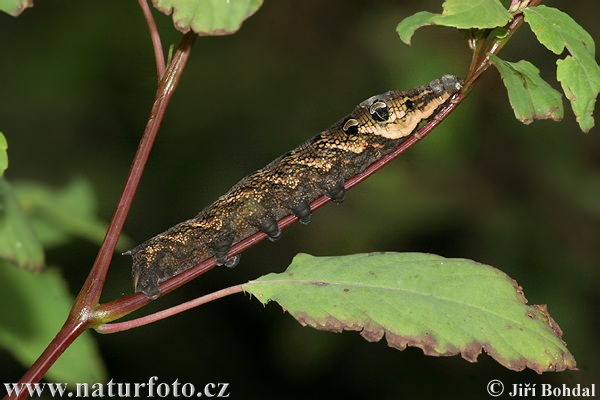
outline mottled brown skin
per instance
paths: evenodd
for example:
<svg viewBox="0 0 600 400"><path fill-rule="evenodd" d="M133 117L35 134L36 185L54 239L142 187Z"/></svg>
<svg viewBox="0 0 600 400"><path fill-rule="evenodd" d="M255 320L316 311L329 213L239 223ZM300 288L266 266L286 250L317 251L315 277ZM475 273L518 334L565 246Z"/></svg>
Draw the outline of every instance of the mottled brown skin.
<svg viewBox="0 0 600 400"><path fill-rule="evenodd" d="M235 266L240 256L227 258L231 246L262 229L273 241L282 234L276 222L288 214L295 214L303 224L310 221L310 203L322 195L327 195L335 202L343 201L346 181L386 154L392 151L416 129L420 122L433 116L437 109L462 88L460 81L456 76L446 75L425 85L406 91L391 91L368 99L358 105L352 113L298 147L275 160L265 167L244 178L233 187L228 192L191 219L178 224L159 235L141 244L129 252L133 257L133 281L136 292L142 292L154 299L160 294L158 284L200 263L214 255L219 265Z"/></svg>

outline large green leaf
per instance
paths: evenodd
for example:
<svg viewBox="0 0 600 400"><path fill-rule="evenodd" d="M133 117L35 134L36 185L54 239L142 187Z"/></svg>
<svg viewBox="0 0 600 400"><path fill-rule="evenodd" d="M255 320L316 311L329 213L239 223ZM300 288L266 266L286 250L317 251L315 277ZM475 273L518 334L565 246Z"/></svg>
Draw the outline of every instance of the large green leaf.
<svg viewBox="0 0 600 400"><path fill-rule="evenodd" d="M17 199L12 186L2 177L0 177L0 260L5 260L22 268L29 270L38 270L42 268L44 264L44 255L42 246L31 227L30 222L24 211L21 207Z"/></svg>
<svg viewBox="0 0 600 400"><path fill-rule="evenodd" d="M523 60L516 63L507 62L490 53L490 61L497 67L508 90L509 100L517 118L525 124L529 124L535 119L552 119L556 121L561 120L564 114L561 94L553 88L539 76L539 71L534 65L527 61Z"/></svg>
<svg viewBox="0 0 600 400"><path fill-rule="evenodd" d="M446 0L443 4L443 10L442 14L438 14L427 12L419 12L401 21L397 27L397 31L402 41L409 45L414 32L420 27L428 25L434 25L454 27L461 29L486 29L504 26L512 17L512 16L503 6L499 0Z"/></svg>
<svg viewBox="0 0 600 400"><path fill-rule="evenodd" d="M495 268L464 259L449 259L434 255L411 253L378 253L335 257L315 257L304 254L298 255L284 273L267 275L242 286L264 304L272 300L277 302L303 325L330 331L357 330L368 341L378 341L385 335L389 345L400 350L410 346L419 347L428 355L460 355L473 363L483 349L503 366L515 370L521 370L527 367L539 372L575 369L575 360L560 337L563 333L547 312L546 306L528 306L522 290L513 279Z"/></svg>
<svg viewBox="0 0 600 400"><path fill-rule="evenodd" d="M49 268L41 273L32 273L0 264L0 346L10 352L25 368L33 363L57 333L67 317L74 300L57 268ZM84 382L92 383L105 381L107 375L95 342L87 331L73 343L50 369L46 376L50 380L69 383Z"/></svg>
<svg viewBox="0 0 600 400"><path fill-rule="evenodd" d="M557 60L557 78L561 83L565 95L570 100L573 111L582 130L587 133L594 125L593 113L597 96L600 91L600 67L595 59L595 43L590 35L568 15L557 9L544 6L538 6L524 9L525 20L530 26L538 39L543 45L556 54L561 55L566 48L570 54L563 59Z"/></svg>
<svg viewBox="0 0 600 400"><path fill-rule="evenodd" d="M176 28L185 33L191 30L200 35L215 36L226 35L234 33L240 28L243 22L257 11L262 4L262 0L153 0L154 6L167 15L173 14L173 20Z"/></svg>
<svg viewBox="0 0 600 400"><path fill-rule="evenodd" d="M28 8L33 7L33 0L0 0L0 10L6 13L15 17L20 15L24 11Z"/></svg>

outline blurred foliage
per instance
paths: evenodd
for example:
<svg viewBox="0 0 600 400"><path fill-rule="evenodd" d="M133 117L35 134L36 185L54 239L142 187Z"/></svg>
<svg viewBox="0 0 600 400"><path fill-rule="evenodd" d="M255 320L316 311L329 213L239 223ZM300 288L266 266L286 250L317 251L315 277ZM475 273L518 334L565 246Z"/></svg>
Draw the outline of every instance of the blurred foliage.
<svg viewBox="0 0 600 400"><path fill-rule="evenodd" d="M0 261L0 313L2 320L0 327L0 348L7 349L23 364L31 364L36 360L61 327L73 304L74 296L69 295L63 278L57 268L49 268L38 274L33 274L27 271L19 270ZM47 379L57 382L66 382L72 384L79 382L92 383L108 379L97 345L89 332L84 332L65 352L48 372Z"/></svg>
<svg viewBox="0 0 600 400"><path fill-rule="evenodd" d="M99 245L101 244L108 228L108 223L99 219L96 215L97 207L94 190L89 181L81 178L76 178L59 189L32 182L19 182L15 184L15 190L20 204L27 214L37 239L43 244L44 248L51 248L65 244L74 237L78 237ZM117 251L123 252L133 246L132 241L123 235L117 246Z"/></svg>
<svg viewBox="0 0 600 400"><path fill-rule="evenodd" d="M42 269L44 265L44 254L42 245L37 238L31 226L30 221L19 202L12 186L2 177L0 177L0 260L6 261L19 269L23 269L31 271L38 271Z"/></svg>
<svg viewBox="0 0 600 400"><path fill-rule="evenodd" d="M283 271L297 252L332 255L372 251L415 251L474 259L505 271L524 287L531 303L547 303L581 371L541 375L509 372L483 354L475 365L456 357L443 358L425 357L418 348L396 353L383 344L366 343L355 333L339 335L302 328L276 306L262 307L239 295L131 332L96 337L111 377L117 382L145 382L155 374L163 382L231 382L231 392L247 398L303 398L309 393L340 396L455 398L487 396L484 386L490 381L568 384L597 382L600 375L597 305L600 300L600 140L597 127L584 136L569 112L563 122L537 121L526 127L515 120L498 73L490 70L456 112L415 148L350 192L343 206L328 205L316 213L310 226L292 226L276 244L264 242L246 252L236 270L219 268L144 309L144 313L271 272ZM138 243L193 215L240 179L333 123L367 97L392 89L408 89L447 73L465 75L471 54L462 36L454 30L434 27L419 30L408 48L401 43L395 29L400 20L421 10L439 11L439 0L409 2L342 0L296 2L281 0L266 3L234 36L197 39L189 66L164 120L125 229ZM89 178L99 198L100 216L107 221L113 212L153 100L157 79L147 27L136 2L109 1L102 3L40 2L17 19L0 14L2 98L0 125L10 144L10 168L4 175L12 181L24 179L62 187L76 175ZM60 265L71 289L77 292L92 264L98 247L77 239L50 250L46 257L51 264ZM554 84L555 55L540 47L527 29L521 29L500 54L510 62L526 58L540 68L543 79ZM567 12L595 38L600 37L597 0L547 2ZM115 257L103 299L110 300L131 292L130 258ZM0 374L6 382L17 381L24 371L7 353L0 353ZM181 39L170 18L155 11L165 47Z"/></svg>
<svg viewBox="0 0 600 400"><path fill-rule="evenodd" d="M23 365L29 365L35 361L61 327L73 304L74 298L67 286L59 269L38 273L45 265L44 249L67 245L75 237L86 239L100 246L108 225L96 217L95 198L90 184L82 179L75 180L62 189L52 189L41 183L20 183L12 185L0 176L0 322L0 348L5 349ZM48 372L47 378L60 382L84 382L93 383L106 378L106 374L96 344L88 332L77 340Z"/></svg>

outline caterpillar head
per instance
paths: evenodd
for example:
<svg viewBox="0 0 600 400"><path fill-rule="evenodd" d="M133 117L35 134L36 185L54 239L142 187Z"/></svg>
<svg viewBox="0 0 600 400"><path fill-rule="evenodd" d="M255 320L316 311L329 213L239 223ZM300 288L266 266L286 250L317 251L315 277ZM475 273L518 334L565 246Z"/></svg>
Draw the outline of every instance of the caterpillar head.
<svg viewBox="0 0 600 400"><path fill-rule="evenodd" d="M345 131L350 128L358 133L378 135L390 139L398 139L410 135L422 121L431 117L440 106L446 102L461 89L462 83L458 77L451 75L445 75L440 78L436 79L425 85L406 91L391 91L370 98L359 104L352 114L355 118L346 121Z"/></svg>

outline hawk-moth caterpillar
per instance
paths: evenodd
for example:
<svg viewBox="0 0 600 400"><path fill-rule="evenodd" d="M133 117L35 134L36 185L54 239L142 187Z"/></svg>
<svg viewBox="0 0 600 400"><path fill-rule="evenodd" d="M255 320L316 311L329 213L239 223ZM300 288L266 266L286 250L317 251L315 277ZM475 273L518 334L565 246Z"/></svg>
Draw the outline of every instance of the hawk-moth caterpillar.
<svg viewBox="0 0 600 400"><path fill-rule="evenodd" d="M445 75L426 84L406 91L390 91L370 98L362 102L348 115L301 145L241 180L226 193L192 219L182 222L141 244L128 252L133 258L132 276L135 290L153 298L158 297L160 283L214 256L218 265L236 266L240 255L227 258L231 246L261 230L274 241L282 235L277 221L290 214L296 215L302 223L309 223L311 216L310 203L322 195L327 195L334 203L343 201L345 193L344 182L390 152L415 131L420 122L429 118L461 88L461 80L455 76Z"/></svg>

